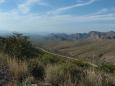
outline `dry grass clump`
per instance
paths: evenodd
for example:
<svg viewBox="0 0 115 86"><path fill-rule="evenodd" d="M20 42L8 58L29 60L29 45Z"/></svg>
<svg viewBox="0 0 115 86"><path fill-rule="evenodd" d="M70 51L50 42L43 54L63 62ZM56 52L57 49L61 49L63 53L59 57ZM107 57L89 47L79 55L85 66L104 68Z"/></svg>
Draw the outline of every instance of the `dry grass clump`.
<svg viewBox="0 0 115 86"><path fill-rule="evenodd" d="M109 74L102 72L92 69L83 69L74 65L75 64L67 64L63 65L50 65L47 67L46 74L46 82L53 84L51 85L54 86L115 86L115 76L113 76L110 74Z"/></svg>
<svg viewBox="0 0 115 86"><path fill-rule="evenodd" d="M0 62L2 66L1 65L0 69L4 68L4 70L8 70L8 73L11 75L7 77L11 79L9 82L5 82L8 84L6 86L25 86L26 83L26 86L31 86L31 84L38 84L38 86L115 86L115 76L114 72L105 72L104 68L105 70L106 68L107 70L108 66L103 65L105 66L104 67L102 66L100 70L99 68L93 68L88 66L84 66L85 65L82 62L80 63L79 64L73 61L70 62L69 60L62 63L63 62L58 63L58 62L54 64L50 63L49 58L49 56L47 59L48 63L46 64L45 65L43 60L43 63L41 59L40 61L39 58L35 58L28 60L28 62L27 63L24 59L23 61L18 59L5 56L0 56ZM4 86L6 85L0 85L0 86ZM111 69L111 66L108 68ZM103 69L103 71L101 70L102 69ZM83 67L82 65L83 64Z"/></svg>
<svg viewBox="0 0 115 86"><path fill-rule="evenodd" d="M86 74L85 81L82 83L86 84L83 86L115 86L115 76L114 76L111 74L98 71L90 69L87 69L89 70L85 70L87 71L87 76Z"/></svg>
<svg viewBox="0 0 115 86"><path fill-rule="evenodd" d="M9 69L12 75L16 78L17 78L21 75L27 72L28 71L27 64L26 63L21 61L17 61L16 59L8 59L7 61Z"/></svg>
<svg viewBox="0 0 115 86"><path fill-rule="evenodd" d="M47 67L46 74L46 81L50 83L54 86L74 86L80 83L80 81L84 78L85 72L81 70L82 69L76 66L78 65L70 64L61 64L59 65L51 65Z"/></svg>
<svg viewBox="0 0 115 86"><path fill-rule="evenodd" d="M12 77L12 82L9 84L16 84L20 82L21 82L27 77L28 71L28 67L26 62L21 62L23 61L19 60L8 58L7 60L7 64L11 75ZM14 85L16 86L18 85Z"/></svg>

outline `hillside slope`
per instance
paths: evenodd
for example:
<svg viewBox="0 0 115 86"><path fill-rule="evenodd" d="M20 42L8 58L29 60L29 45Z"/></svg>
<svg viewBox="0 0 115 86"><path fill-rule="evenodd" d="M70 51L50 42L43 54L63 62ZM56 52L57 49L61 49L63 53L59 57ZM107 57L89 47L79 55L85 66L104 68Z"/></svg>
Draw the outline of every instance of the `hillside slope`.
<svg viewBox="0 0 115 86"><path fill-rule="evenodd" d="M94 41L49 41L43 44L42 43L42 47L48 50L59 54L66 55L76 58L83 59L91 60L91 61L95 59L95 61L97 61L104 62L104 61L113 63L114 65L115 63L115 40L96 40Z"/></svg>

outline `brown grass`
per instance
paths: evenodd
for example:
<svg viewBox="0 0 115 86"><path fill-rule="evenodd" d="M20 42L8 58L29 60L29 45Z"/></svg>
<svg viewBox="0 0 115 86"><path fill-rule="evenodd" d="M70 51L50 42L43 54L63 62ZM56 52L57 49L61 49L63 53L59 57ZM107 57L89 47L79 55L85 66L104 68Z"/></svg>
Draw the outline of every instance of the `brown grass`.
<svg viewBox="0 0 115 86"><path fill-rule="evenodd" d="M72 62L69 62L69 61L65 63L55 64L56 65L47 64L45 67L45 80L44 80L40 82L39 80L35 80L35 77L31 75L29 75L28 66L29 63L24 61L22 61L18 59L6 57L7 58L2 59L0 58L1 60L5 60L2 62L5 62L5 63L8 67L8 69L11 75L12 79L6 86L18 86L19 82L20 84L20 79L24 78L26 75L26 77L23 82L27 82L28 83L27 86L31 86L31 82L35 82L37 84L41 84L38 86L44 86L44 84L46 84L50 86L115 86L115 74L113 73L114 74L109 73L105 73L103 70L103 72L94 68L83 68L77 65ZM40 62L36 63L37 64ZM36 59L35 61L37 61ZM6 59L6 62L5 61Z"/></svg>
<svg viewBox="0 0 115 86"><path fill-rule="evenodd" d="M63 70L59 68L62 66L55 65L51 65L47 67L46 74L46 82L53 84L51 85L54 86L114 86L115 84L115 76L110 75L112 74L108 74L101 72L97 71L93 69L85 69L81 71L80 75L78 75L79 76L75 78L75 80L73 80L73 78L70 77L73 76L69 73L63 72ZM78 68L77 70L79 70ZM80 76L80 79L79 77Z"/></svg>
<svg viewBox="0 0 115 86"><path fill-rule="evenodd" d="M16 80L24 76L24 74L26 74L28 72L27 63L25 62L20 61L22 60L16 60L15 58L13 59L8 58L7 60L7 64L10 72L14 80Z"/></svg>

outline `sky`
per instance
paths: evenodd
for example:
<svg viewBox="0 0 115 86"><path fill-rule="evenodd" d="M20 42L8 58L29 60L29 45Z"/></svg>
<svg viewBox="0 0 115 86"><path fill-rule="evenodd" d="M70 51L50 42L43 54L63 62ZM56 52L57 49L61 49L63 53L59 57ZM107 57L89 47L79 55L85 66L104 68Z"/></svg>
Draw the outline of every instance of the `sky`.
<svg viewBox="0 0 115 86"><path fill-rule="evenodd" d="M0 31L7 31L26 32L30 32L35 33L46 32L53 33L51 32L60 33L75 33L80 32L99 31L115 31L115 0L0 0Z"/></svg>

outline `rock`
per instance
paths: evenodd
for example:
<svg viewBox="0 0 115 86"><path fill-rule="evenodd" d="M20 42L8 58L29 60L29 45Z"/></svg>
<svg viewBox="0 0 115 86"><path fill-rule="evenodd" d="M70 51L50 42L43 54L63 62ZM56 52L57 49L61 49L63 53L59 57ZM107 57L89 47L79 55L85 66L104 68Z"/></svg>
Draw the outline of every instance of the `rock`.
<svg viewBox="0 0 115 86"><path fill-rule="evenodd" d="M7 67L3 65L0 65L0 86L2 86L6 84L10 79L10 77L11 79L10 74Z"/></svg>

